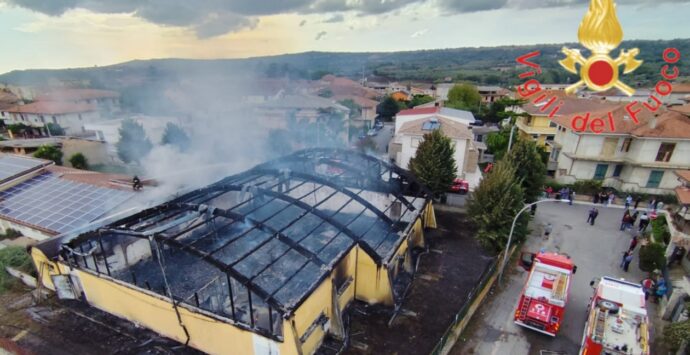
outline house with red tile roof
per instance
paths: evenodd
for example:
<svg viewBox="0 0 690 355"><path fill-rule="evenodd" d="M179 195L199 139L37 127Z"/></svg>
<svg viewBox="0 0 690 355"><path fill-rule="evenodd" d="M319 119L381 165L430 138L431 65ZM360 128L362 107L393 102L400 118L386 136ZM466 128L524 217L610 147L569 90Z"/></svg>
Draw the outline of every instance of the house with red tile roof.
<svg viewBox="0 0 690 355"><path fill-rule="evenodd" d="M562 183L571 183L584 180L601 180L604 186L615 188L619 191L641 192L651 194L673 194L675 189L680 184L674 171L690 169L690 117L675 111L662 109L653 115L644 109L637 117L637 123L629 116L624 103L612 109L594 110L589 112L591 117L607 117L608 112L612 113L614 130L607 124L598 135L590 131L575 131L572 127L572 116L559 116L553 119L557 126L557 130L550 159L557 163L556 180Z"/></svg>
<svg viewBox="0 0 690 355"><path fill-rule="evenodd" d="M475 122L475 117L471 112L467 111L443 107L439 106L414 108L400 111L396 116L395 121L395 132L397 133L404 123L423 118L430 118L432 117L443 118L463 124L470 125Z"/></svg>
<svg viewBox="0 0 690 355"><path fill-rule="evenodd" d="M96 104L83 102L43 101L37 101L29 104L15 106L7 109L7 114L5 118L5 124L22 124L40 129L47 137L53 134L47 131L46 126L49 123L57 124L64 129L67 135L74 135L83 131L83 124L101 120L100 112Z"/></svg>
<svg viewBox="0 0 690 355"><path fill-rule="evenodd" d="M425 134L439 130L453 141L455 148L455 157L457 169L456 176L469 182L471 190L478 185L481 179L481 172L478 167L479 151L474 140L474 135L468 124L440 115L429 115L420 117L404 122L396 132L389 146L389 156L400 167L408 169L409 161L414 155Z"/></svg>

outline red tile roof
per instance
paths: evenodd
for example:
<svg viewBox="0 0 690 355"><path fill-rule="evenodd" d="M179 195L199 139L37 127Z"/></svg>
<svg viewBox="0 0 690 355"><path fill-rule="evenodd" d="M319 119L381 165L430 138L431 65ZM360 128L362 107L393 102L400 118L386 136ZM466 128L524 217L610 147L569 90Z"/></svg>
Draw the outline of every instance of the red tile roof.
<svg viewBox="0 0 690 355"><path fill-rule="evenodd" d="M690 183L690 170L676 170L675 172L676 174L687 182Z"/></svg>
<svg viewBox="0 0 690 355"><path fill-rule="evenodd" d="M345 100L349 100L348 99L353 101L358 105L364 108L370 108L378 106L378 102L374 100L369 99L365 97L356 96L348 95L337 95L333 97L333 101L334 100L338 102Z"/></svg>
<svg viewBox="0 0 690 355"><path fill-rule="evenodd" d="M563 102L558 112L558 115L563 116L569 116L576 113L583 112L590 112L616 108L621 103L613 103L598 99L591 99L579 98L567 95L561 91L549 91L545 99L540 100L541 106L537 106L530 102L525 104L522 108L529 114L535 116L548 116L555 107L561 102ZM552 97L556 97L557 99L551 106L542 112L541 110L543 107ZM531 99L535 99L542 94L538 93Z"/></svg>
<svg viewBox="0 0 690 355"><path fill-rule="evenodd" d="M397 113L398 116L413 115L422 115L438 113L440 109L440 107L428 107L424 108L416 108L403 110Z"/></svg>
<svg viewBox="0 0 690 355"><path fill-rule="evenodd" d="M682 205L690 205L690 188L689 188L681 186L675 189L676 194L679 201Z"/></svg>
<svg viewBox="0 0 690 355"><path fill-rule="evenodd" d="M440 130L448 137L456 139L466 139L473 140L473 135L468 126L442 117L436 117L436 119L440 124ZM403 124L398 133L400 134L417 135L423 135L430 132L422 128L424 124L431 120L428 118L420 118Z"/></svg>
<svg viewBox="0 0 690 355"><path fill-rule="evenodd" d="M77 169L61 166L51 165L46 167L47 170L61 177L60 178L101 187L125 190L131 190L131 185L126 185L124 186L119 182L124 181L131 181L132 177L130 176L118 174L109 174L91 171Z"/></svg>
<svg viewBox="0 0 690 355"><path fill-rule="evenodd" d="M668 107L670 108L668 109L674 111L690 116L690 103L684 105Z"/></svg>
<svg viewBox="0 0 690 355"><path fill-rule="evenodd" d="M675 83L677 84L672 84L672 92L675 93L679 94L686 93L690 93L690 83Z"/></svg>
<svg viewBox="0 0 690 355"><path fill-rule="evenodd" d="M674 111L667 111L660 114L655 118L656 120L654 127L652 128L649 123L651 119L647 120L648 124L638 125L632 132L633 136L644 137L665 138L690 139L690 117Z"/></svg>
<svg viewBox="0 0 690 355"><path fill-rule="evenodd" d="M56 114L83 113L86 112L92 112L97 110L95 104L87 103L59 102L61 101L38 101L30 104L15 106L6 110L7 112L14 113L20 113L43 114L49 115Z"/></svg>
<svg viewBox="0 0 690 355"><path fill-rule="evenodd" d="M106 90L88 89L66 89L64 90L52 91L39 95L34 99L37 101L77 101L93 99L108 98L117 98L121 95L118 92Z"/></svg>

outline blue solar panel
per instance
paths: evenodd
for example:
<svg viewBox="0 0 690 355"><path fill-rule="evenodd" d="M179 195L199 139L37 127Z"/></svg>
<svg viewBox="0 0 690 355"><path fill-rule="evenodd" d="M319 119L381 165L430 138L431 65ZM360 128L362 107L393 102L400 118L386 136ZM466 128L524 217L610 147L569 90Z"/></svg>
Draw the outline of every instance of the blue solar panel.
<svg viewBox="0 0 690 355"><path fill-rule="evenodd" d="M441 122L431 120L431 121L424 122L422 128L423 130L428 131L439 129L441 124L439 123Z"/></svg>
<svg viewBox="0 0 690 355"><path fill-rule="evenodd" d="M98 187L91 185L62 179L51 173L46 173L30 179L5 191L0 192L0 215L41 227L60 233L71 231L98 218L133 196L133 192Z"/></svg>
<svg viewBox="0 0 690 355"><path fill-rule="evenodd" d="M36 168L46 164L47 162L36 159L21 157L22 156L4 155L0 154L0 182L6 179L22 173L22 172L29 171Z"/></svg>

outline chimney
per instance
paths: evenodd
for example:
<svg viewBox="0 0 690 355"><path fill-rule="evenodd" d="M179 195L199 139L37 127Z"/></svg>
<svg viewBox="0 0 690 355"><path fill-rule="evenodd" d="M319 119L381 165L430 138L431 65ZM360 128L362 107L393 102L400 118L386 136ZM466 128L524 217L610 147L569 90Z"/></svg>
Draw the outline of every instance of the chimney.
<svg viewBox="0 0 690 355"><path fill-rule="evenodd" d="M649 128L654 129L655 129L657 124L657 120L658 114L656 114L648 121Z"/></svg>

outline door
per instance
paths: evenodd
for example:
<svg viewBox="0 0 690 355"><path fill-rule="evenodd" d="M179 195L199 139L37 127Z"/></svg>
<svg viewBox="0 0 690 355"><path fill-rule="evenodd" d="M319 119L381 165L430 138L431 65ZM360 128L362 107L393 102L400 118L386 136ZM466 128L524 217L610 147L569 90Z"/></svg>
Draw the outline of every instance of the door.
<svg viewBox="0 0 690 355"><path fill-rule="evenodd" d="M604 180L605 177L608 169L608 165L606 164L597 164L595 172L593 179L596 180Z"/></svg>
<svg viewBox="0 0 690 355"><path fill-rule="evenodd" d="M618 138L605 138L604 144L602 150L602 156L605 157L610 158L614 156L616 149L617 144L618 142Z"/></svg>

